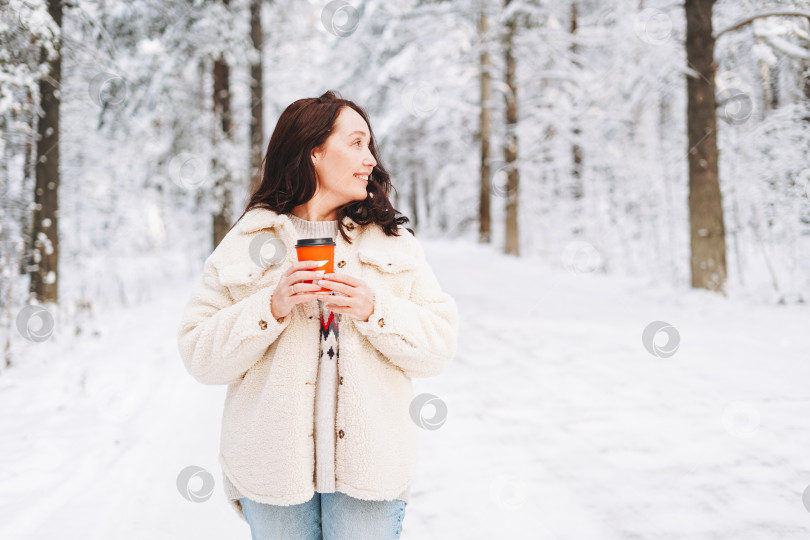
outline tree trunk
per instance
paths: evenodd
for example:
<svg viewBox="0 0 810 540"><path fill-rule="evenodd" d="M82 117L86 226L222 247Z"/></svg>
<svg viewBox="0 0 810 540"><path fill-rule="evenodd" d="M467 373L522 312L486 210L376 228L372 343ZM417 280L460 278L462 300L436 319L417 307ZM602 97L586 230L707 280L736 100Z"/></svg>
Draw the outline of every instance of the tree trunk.
<svg viewBox="0 0 810 540"><path fill-rule="evenodd" d="M59 144L60 128L59 124L61 72L61 36L54 38L55 57L48 62L49 72L39 82L40 105L44 115L38 119L38 135L36 151L34 208L32 226L32 235L34 239L33 266L30 272L30 284L29 291L39 303L49 302L58 303L58 263L59 259L58 222L59 207L58 192L60 183L59 168ZM62 0L48 0L48 11L58 28L62 29ZM43 45L40 53L42 62L47 61L46 50Z"/></svg>
<svg viewBox="0 0 810 540"><path fill-rule="evenodd" d="M23 221L22 225L23 233L24 249L19 261L18 275L27 275L33 269L34 263L34 246L33 221L27 210L23 214ZM23 188L23 192L32 187L36 180L32 176L35 167L34 158L35 146L33 138L27 136L24 145ZM37 118L36 114L32 113L25 118L31 133L37 132ZM35 111L33 94L30 88L26 91L27 101L30 107L29 111Z"/></svg>
<svg viewBox="0 0 810 540"><path fill-rule="evenodd" d="M213 218L213 244L215 249L231 228L232 211L231 194L232 179L227 162L220 165L217 158L218 153L217 149L221 142L231 138L230 84L229 86L230 67L221 55L214 63L213 73L214 85L213 93L214 129L214 145L213 170L216 178L214 190L214 196L218 198L219 209ZM223 0L224 5L228 6L228 0Z"/></svg>
<svg viewBox="0 0 810 540"><path fill-rule="evenodd" d="M571 177L572 181L571 192L573 199L572 233L577 235L583 232L582 221L584 188L583 169L583 148L579 143L581 131L575 109L572 121L572 138L573 142L571 150L572 154L572 160ZM576 59L576 55L578 51L576 40L576 34L578 25L577 8L576 2L572 2L571 6L570 23L571 45L572 58Z"/></svg>
<svg viewBox="0 0 810 540"><path fill-rule="evenodd" d="M758 64L762 94L762 117L763 119L770 113L774 99L772 78L770 66L765 59L761 58L758 60ZM763 43L763 38L756 38L757 44L762 45Z"/></svg>
<svg viewBox="0 0 810 540"><path fill-rule="evenodd" d="M480 56L481 79L480 84L481 96L480 134L481 154L480 179L479 214L479 242L490 243L491 239L491 174L490 159L491 119L492 115L491 64L488 49L487 31L488 33L487 0L482 0L482 4L479 22L479 34L483 49Z"/></svg>
<svg viewBox="0 0 810 540"><path fill-rule="evenodd" d="M712 8L715 0L686 0L685 5L687 26L686 39L687 63L699 76L687 76L687 118L689 174L689 195L692 287L708 289L726 294L725 288L727 279L725 233L721 194L719 184L714 77L716 66L713 59L714 39L712 35Z"/></svg>
<svg viewBox="0 0 810 540"><path fill-rule="evenodd" d="M810 61L809 61L802 64L804 68L803 71L802 92L806 98L806 99L810 100ZM810 115L803 117L803 121L810 122Z"/></svg>
<svg viewBox="0 0 810 540"><path fill-rule="evenodd" d="M513 40L515 33L516 21L512 18L507 24L507 32L505 36L506 92L506 139L504 149L504 157L506 164L507 177L506 196L506 218L505 253L519 256L518 201L519 173L516 165L517 155L517 105L515 63L515 58L513 54ZM504 0L504 7L508 6L511 0Z"/></svg>
<svg viewBox="0 0 810 540"><path fill-rule="evenodd" d="M261 163L263 155L263 108L262 104L263 92L263 61L262 52L263 48L261 14L261 0L251 0L250 8L251 36L252 43L259 56L258 62L251 64L251 124L250 128L251 160L251 181L249 191L250 195L257 190L261 182Z"/></svg>
<svg viewBox="0 0 810 540"><path fill-rule="evenodd" d="M415 174L411 174L410 194L410 204L412 215L412 227L418 230L420 220L419 203L418 201L419 181Z"/></svg>

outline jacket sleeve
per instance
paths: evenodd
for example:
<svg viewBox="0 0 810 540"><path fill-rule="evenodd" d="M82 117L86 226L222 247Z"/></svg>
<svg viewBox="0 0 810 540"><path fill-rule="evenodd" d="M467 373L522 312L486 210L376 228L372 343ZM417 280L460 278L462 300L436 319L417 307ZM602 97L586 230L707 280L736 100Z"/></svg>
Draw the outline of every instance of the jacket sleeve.
<svg viewBox="0 0 810 540"><path fill-rule="evenodd" d="M198 282L183 314L178 334L179 350L186 369L196 380L205 385L226 385L238 381L251 366L261 358L264 353L291 321L289 316L276 320L271 313L271 290L268 286L235 303L225 287L218 282L216 269L210 264L210 257L206 262L202 279Z"/></svg>
<svg viewBox="0 0 810 540"><path fill-rule="evenodd" d="M409 299L399 297L384 289L377 287L373 288L375 293L374 311L367 321L351 319L359 333L367 338L371 344L409 377L429 377L441 374L449 365L457 350L458 322L457 306L452 297L442 291L434 273L427 262L421 247L417 244L418 255L413 288Z"/></svg>

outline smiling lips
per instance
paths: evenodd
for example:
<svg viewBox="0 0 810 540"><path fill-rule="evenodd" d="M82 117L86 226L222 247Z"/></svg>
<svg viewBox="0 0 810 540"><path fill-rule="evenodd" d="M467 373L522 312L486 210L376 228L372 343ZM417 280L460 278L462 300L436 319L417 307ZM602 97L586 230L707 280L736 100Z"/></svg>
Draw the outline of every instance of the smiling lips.
<svg viewBox="0 0 810 540"><path fill-rule="evenodd" d="M369 176L369 174L355 174L354 176L358 178L367 182L368 182Z"/></svg>

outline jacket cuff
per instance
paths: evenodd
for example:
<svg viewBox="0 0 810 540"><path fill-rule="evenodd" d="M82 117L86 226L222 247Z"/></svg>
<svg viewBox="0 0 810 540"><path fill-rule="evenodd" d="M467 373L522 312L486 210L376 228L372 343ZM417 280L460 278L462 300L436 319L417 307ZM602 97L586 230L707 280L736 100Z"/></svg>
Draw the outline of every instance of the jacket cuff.
<svg viewBox="0 0 810 540"><path fill-rule="evenodd" d="M269 286L266 290L268 290L267 299L264 305L266 306L266 319L262 319L269 322L272 321L282 326L286 326L289 322L292 315L292 311L286 315L276 319L272 313L272 300L273 290Z"/></svg>
<svg viewBox="0 0 810 540"><path fill-rule="evenodd" d="M396 306L398 302L405 301L386 290L374 287L374 306L373 311L366 322L358 319L353 319L354 324L359 333L367 337L371 337L389 334L397 334L396 321L395 314L397 310Z"/></svg>

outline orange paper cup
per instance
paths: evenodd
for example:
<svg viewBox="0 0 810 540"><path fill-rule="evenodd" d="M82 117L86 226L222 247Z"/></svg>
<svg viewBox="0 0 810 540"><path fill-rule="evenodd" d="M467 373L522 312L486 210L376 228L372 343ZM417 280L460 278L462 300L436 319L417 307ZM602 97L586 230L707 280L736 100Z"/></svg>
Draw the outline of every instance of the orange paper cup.
<svg viewBox="0 0 810 540"><path fill-rule="evenodd" d="M334 255L335 241L331 238L311 238L309 239L299 239L295 246L297 253L297 257L299 261L317 261L321 263L318 267L310 269L313 271L323 270L327 273L333 273ZM320 290L312 292L333 292L332 290L321 287ZM314 280L305 280L304 283L312 284Z"/></svg>

